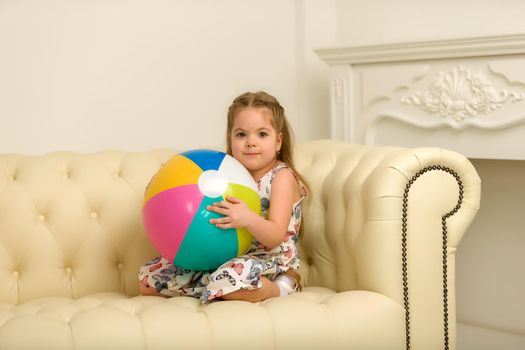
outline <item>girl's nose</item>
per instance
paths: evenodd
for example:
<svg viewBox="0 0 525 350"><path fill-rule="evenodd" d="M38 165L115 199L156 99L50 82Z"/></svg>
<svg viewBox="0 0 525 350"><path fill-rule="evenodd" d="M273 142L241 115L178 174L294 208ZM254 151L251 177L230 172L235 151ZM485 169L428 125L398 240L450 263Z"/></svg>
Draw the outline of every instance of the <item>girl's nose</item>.
<svg viewBox="0 0 525 350"><path fill-rule="evenodd" d="M252 147L255 146L255 138L253 136L249 136L247 139L247 145L248 147Z"/></svg>

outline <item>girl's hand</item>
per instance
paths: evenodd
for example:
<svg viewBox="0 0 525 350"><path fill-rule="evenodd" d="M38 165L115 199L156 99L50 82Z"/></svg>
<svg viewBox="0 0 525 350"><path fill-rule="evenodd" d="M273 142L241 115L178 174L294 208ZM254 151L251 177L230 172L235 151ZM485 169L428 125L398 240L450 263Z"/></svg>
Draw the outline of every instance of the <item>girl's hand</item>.
<svg viewBox="0 0 525 350"><path fill-rule="evenodd" d="M253 220L253 216L257 214L250 210L244 202L236 197L229 196L223 201L217 202L210 206L207 206L207 210L223 215L221 218L210 219L210 223L215 225L216 227L224 229L235 228L246 228Z"/></svg>

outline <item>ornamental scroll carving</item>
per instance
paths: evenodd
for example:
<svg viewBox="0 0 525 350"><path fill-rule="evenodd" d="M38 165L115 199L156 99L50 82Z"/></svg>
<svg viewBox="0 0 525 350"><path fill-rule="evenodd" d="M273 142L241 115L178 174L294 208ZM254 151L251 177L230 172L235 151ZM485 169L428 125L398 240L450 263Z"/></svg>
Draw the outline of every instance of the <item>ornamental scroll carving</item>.
<svg viewBox="0 0 525 350"><path fill-rule="evenodd" d="M438 114L444 118L449 118L459 123L480 113L488 114L502 107L508 101L517 102L525 99L525 93L519 93L513 92L503 89L498 91L493 85L492 82L483 77L480 72L473 72L462 66L458 66L448 73L439 72L437 77L430 85L427 91L423 92L418 92L411 96L401 98L401 103L409 105L414 105L428 112Z"/></svg>

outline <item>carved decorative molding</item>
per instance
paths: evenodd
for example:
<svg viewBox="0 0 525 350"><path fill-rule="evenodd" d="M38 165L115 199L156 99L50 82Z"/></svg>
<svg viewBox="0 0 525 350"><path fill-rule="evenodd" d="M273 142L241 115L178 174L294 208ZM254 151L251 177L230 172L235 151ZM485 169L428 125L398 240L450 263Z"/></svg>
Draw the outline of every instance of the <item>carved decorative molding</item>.
<svg viewBox="0 0 525 350"><path fill-rule="evenodd" d="M399 146L435 146L451 149L462 153L469 157L496 159L525 159L525 150L520 145L525 135L525 33L504 35L414 42L389 43L374 45L327 48L314 50L331 68L331 98L330 109L331 137L356 143Z"/></svg>
<svg viewBox="0 0 525 350"><path fill-rule="evenodd" d="M517 102L525 99L525 93L521 93L511 92L505 89L499 91L494 87L492 82L484 77L480 72L473 72L463 66L457 66L451 71L447 73L440 71L437 78L431 83L427 91L423 92L418 92L411 96L401 98L401 102L405 104L412 104L432 114L438 114L444 118L450 118L456 122L461 123L466 119L474 116L480 113L488 114L502 107L507 101Z"/></svg>

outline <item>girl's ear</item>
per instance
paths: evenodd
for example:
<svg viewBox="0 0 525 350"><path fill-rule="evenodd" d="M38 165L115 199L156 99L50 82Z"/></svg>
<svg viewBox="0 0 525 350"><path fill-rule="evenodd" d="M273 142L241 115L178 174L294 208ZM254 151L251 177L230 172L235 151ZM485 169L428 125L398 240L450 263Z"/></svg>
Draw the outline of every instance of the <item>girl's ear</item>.
<svg viewBox="0 0 525 350"><path fill-rule="evenodd" d="M280 133L277 135L276 146L276 152L278 153L280 151L282 144L282 133Z"/></svg>

